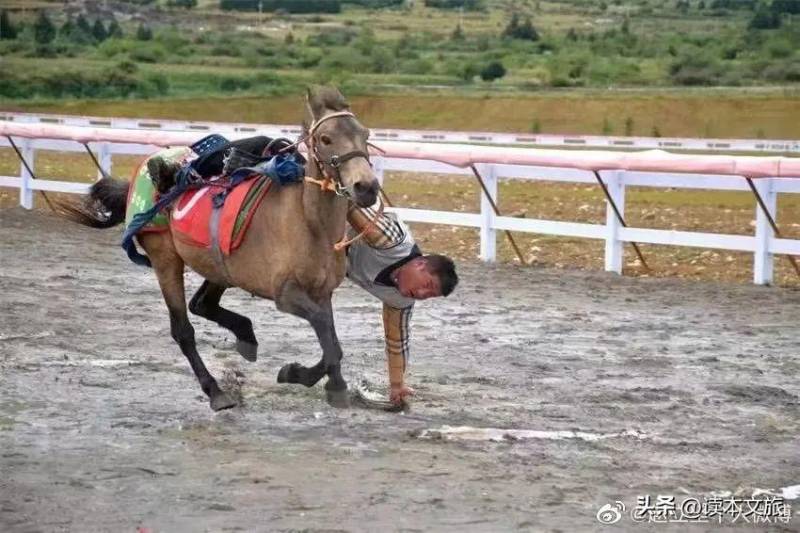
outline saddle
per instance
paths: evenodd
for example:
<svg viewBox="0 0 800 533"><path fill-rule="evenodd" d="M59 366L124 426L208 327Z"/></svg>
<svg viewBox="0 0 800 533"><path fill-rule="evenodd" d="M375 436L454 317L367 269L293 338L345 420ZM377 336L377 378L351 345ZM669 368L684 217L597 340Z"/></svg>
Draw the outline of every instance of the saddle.
<svg viewBox="0 0 800 533"><path fill-rule="evenodd" d="M139 254L132 239L140 232L171 230L174 236L186 244L208 248L212 251L216 262L224 269L224 257L229 255L240 245L256 209L275 181L282 185L302 180L303 173L302 159L296 152L278 153L290 142L284 139L275 140L261 136L230 142L220 135L210 135L188 148L167 149L154 154L140 166L135 176L129 193L126 231L123 237L123 247L135 263L150 266L149 259ZM161 211L169 205L173 206L172 216L167 218Z"/></svg>

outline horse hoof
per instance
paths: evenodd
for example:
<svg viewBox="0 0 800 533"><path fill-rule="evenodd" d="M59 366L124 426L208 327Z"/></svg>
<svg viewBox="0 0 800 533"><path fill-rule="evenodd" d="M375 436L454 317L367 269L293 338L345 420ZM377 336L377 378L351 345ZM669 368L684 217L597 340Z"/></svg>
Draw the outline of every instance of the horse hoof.
<svg viewBox="0 0 800 533"><path fill-rule="evenodd" d="M329 405L336 408L350 408L350 400L349 393L347 389L341 390L326 390L326 399Z"/></svg>
<svg viewBox="0 0 800 533"><path fill-rule="evenodd" d="M210 401L210 405L213 411L218 411L232 408L237 405L237 402L230 396L226 393L222 392L213 397Z"/></svg>
<svg viewBox="0 0 800 533"><path fill-rule="evenodd" d="M283 366L279 371L277 378L278 383L297 383L297 363L291 363Z"/></svg>
<svg viewBox="0 0 800 533"><path fill-rule="evenodd" d="M248 341L237 340L236 345L236 349L239 354L245 359L250 362L255 362L257 359L257 350L258 346L256 343L246 342Z"/></svg>

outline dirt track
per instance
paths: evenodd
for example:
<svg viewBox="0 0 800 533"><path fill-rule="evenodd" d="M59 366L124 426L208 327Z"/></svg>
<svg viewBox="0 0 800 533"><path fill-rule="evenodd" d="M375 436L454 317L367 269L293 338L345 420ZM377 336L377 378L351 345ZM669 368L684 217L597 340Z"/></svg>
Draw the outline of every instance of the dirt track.
<svg viewBox="0 0 800 533"><path fill-rule="evenodd" d="M233 290L222 303L253 318L261 344L258 363L248 364L233 351L232 338L213 324L194 318L201 355L229 389L242 392L243 406L216 415L208 407L187 364L170 337L166 313L152 272L129 263L119 247L119 230L91 231L35 213L5 208L0 216L0 531L133 531L139 526L156 531L409 531L596 530L599 506L617 500L633 507L639 494L704 495L711 491L784 487L800 483L800 328L800 291L666 279L629 279L601 273L461 264L462 285L451 298L419 305L413 321L412 370L409 380L419 393L410 414L399 415L361 409L335 410L325 404L323 391L276 384L277 369L287 361L316 362L319 350L310 328L295 318L277 313L272 304ZM345 353L344 375L353 383L361 374L377 381L384 376L378 305L348 283L336 295L336 318ZM418 432L445 425L543 430L578 430L595 434L640 432L599 441L533 439L513 442L421 440ZM629 516L607 530L635 528ZM686 524L654 527L657 531L685 531ZM200 285L197 276L187 275L190 288ZM800 517L782 529L796 532Z"/></svg>

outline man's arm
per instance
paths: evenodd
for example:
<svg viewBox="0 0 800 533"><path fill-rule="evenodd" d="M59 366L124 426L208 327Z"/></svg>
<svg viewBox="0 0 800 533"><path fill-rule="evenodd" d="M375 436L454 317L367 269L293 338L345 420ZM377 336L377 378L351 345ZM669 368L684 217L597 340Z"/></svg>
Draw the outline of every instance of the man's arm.
<svg viewBox="0 0 800 533"><path fill-rule="evenodd" d="M400 403L404 397L413 394L413 390L405 386L404 377L409 357L409 322L412 315L413 306L403 309L396 309L384 303L383 310L383 319L385 335L386 352L390 385L390 399L395 403Z"/></svg>
<svg viewBox="0 0 800 533"><path fill-rule="evenodd" d="M373 206L365 208L359 207L352 202L349 203L347 221L356 233L359 234L367 227L368 229L362 238L370 247L378 249L384 249L389 248L403 241L405 237L404 232L395 221L388 217L382 215L375 220L378 215L379 208L383 201L380 196Z"/></svg>
<svg viewBox="0 0 800 533"><path fill-rule="evenodd" d="M413 394L413 390L405 386L404 377L409 355L409 330L408 325L412 314L413 306L401 309L383 303L383 318L386 352L390 386L390 400L397 404L401 403L404 397ZM364 242L372 248L381 249L389 248L403 241L405 235L402 229L391 219L383 216L373 223L379 208L379 203L369 208L360 208L351 202L348 211L348 222L355 232L359 233L369 227L363 238ZM383 200L379 196L378 203Z"/></svg>

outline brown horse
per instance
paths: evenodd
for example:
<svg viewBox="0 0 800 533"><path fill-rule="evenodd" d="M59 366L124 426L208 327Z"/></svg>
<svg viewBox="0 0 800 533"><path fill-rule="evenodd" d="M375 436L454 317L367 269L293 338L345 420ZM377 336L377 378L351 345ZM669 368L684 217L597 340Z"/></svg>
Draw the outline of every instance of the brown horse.
<svg viewBox="0 0 800 533"><path fill-rule="evenodd" d="M239 287L251 293L274 301L278 310L307 319L317 335L323 354L319 363L309 369L297 363L285 365L279 372L278 382L314 386L325 374L329 378L325 386L328 402L336 407L348 404L347 385L341 374L342 351L335 331L331 302L332 293L345 276L345 255L333 247L345 234L348 200L362 207L373 205L379 188L369 161L367 144L368 132L349 110L349 105L337 89L321 88L308 91L304 139L309 149L306 175L330 186L322 187L307 179L303 184L272 187L253 215L251 225L238 249L221 263L210 250L182 243L169 232L140 234L137 238L149 257L155 272L169 312L172 336L183 352L215 411L235 406L235 400L221 389L197 352L194 330L188 318L183 275L185 265L206 279L187 307L193 313L215 322L232 332L237 338L237 351L250 362L256 359L257 344L251 320L218 305L223 294L228 287ZM65 215L72 220L93 227L110 227L124 221L129 182L105 178L93 185L84 205L66 206Z"/></svg>

